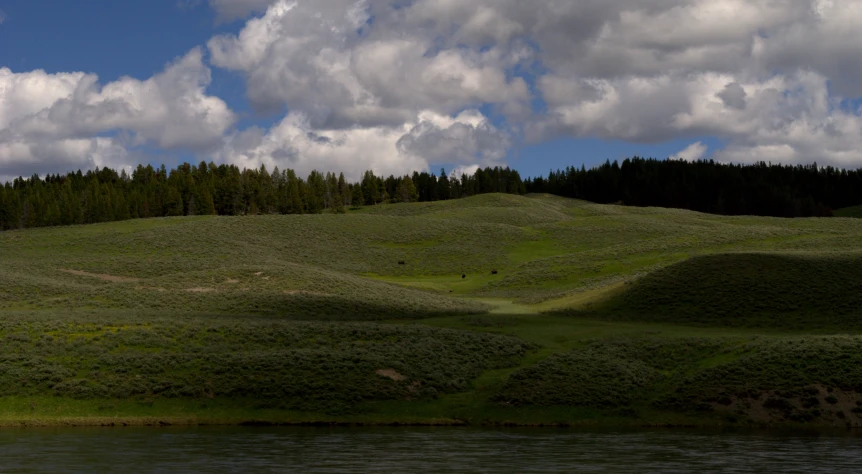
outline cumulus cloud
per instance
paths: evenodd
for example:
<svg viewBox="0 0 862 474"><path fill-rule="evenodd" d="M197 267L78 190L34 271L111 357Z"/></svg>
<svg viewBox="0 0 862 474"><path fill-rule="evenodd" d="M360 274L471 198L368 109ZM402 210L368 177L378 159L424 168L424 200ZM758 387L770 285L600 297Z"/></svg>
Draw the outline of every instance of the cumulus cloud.
<svg viewBox="0 0 862 474"><path fill-rule="evenodd" d="M454 118L449 118L427 111L420 114L420 120L395 127L381 126L344 129L322 129L313 127L307 117L300 113L291 113L268 131L255 127L233 133L226 141L225 147L216 156L217 160L251 168L265 165L270 169L276 167L293 169L302 174L315 170L340 170L353 179L358 179L363 171L371 169L380 174L399 174L416 170L427 170L430 158L450 163L453 156L459 160L499 163L506 149L505 145L483 146L482 142L492 136L503 140L501 133L476 111L465 112ZM441 150L428 150L435 145Z"/></svg>
<svg viewBox="0 0 862 474"><path fill-rule="evenodd" d="M375 22L393 21L384 15L395 15L391 8L356 0L329 0L318 2L277 0L262 17L250 20L239 34L214 37L208 44L214 65L244 73L247 79L247 94L253 105L260 111L279 109L284 105L306 114L313 125L325 128L392 126L415 120L418 111L431 110L443 114L451 114L483 104L501 104L529 99L528 87L523 79L509 77L501 64L501 53L494 51L479 51L462 48L439 49L433 35L419 31L407 35ZM373 15L375 24L368 24Z"/></svg>
<svg viewBox="0 0 862 474"><path fill-rule="evenodd" d="M580 2L496 0L452 1L325 0L321 2L273 0L263 16L249 20L238 35L214 37L208 44L215 65L245 74L250 101L259 111L287 108L305 115L309 127L330 130L361 128L399 130L409 123L416 127L397 141L399 150L434 163L443 160L470 163L469 157L481 156L488 162L503 156L518 137L535 143L556 136L595 137L650 143L706 134L720 136L730 143L722 156L749 162L769 155L796 162L816 159L842 165L862 162L849 148L862 134L852 128L859 114L843 112L833 105L842 90L857 98L854 86L862 83L862 69L853 58L853 25L862 18L862 7L848 0L770 0L762 2L739 0L589 0ZM492 105L507 121L504 131L478 129L468 121L444 127L418 117L423 112L450 119L482 105ZM540 113L528 105L538 97L546 105ZM471 140L454 139L469 131Z"/></svg>
<svg viewBox="0 0 862 474"><path fill-rule="evenodd" d="M235 121L234 115L221 99L206 95L205 90L210 81L210 70L202 63L202 50L195 49L166 67L164 71L144 81L126 77L102 86L95 75L77 72L50 74L40 70L24 73L14 73L7 68L0 69L0 166L8 173L12 170L25 168L45 172L110 165L115 166L126 165L129 154L125 148L149 144L165 150L182 149L197 151L211 150L221 145L223 136Z"/></svg>
<svg viewBox="0 0 862 474"><path fill-rule="evenodd" d="M266 161L304 168L306 164L323 167L331 165L352 173L369 168L385 173L427 168L429 163L458 163L465 162L501 163L512 141L509 131L494 126L476 107L491 104L508 114L522 113L531 96L525 79L508 74L507 67L518 61L516 52L493 48L477 49L439 46L433 26L422 27L415 11L399 12L391 2L343 0L328 0L320 2L277 0L260 17L249 20L239 34L213 37L208 44L213 65L242 73L247 79L247 94L253 106L262 113L287 107L291 115L265 134L267 146L248 153L233 148L223 155L241 160ZM496 20L492 9L485 11L484 18L472 23L472 36L481 37L483 28L497 27L495 35L509 35L504 30L518 25L488 25ZM410 16L411 29L396 25L398 15ZM329 139L326 143L307 139L310 133ZM298 139L288 150L271 142L282 143Z"/></svg>
<svg viewBox="0 0 862 474"><path fill-rule="evenodd" d="M699 160L704 157L708 149L709 148L701 142L697 142L693 143L688 146L669 158L673 159L687 161L691 162Z"/></svg>
<svg viewBox="0 0 862 474"><path fill-rule="evenodd" d="M471 176L475 174L480 167L480 165L463 165L455 168L450 171L448 177L451 179L455 179L460 180L463 175Z"/></svg>
<svg viewBox="0 0 862 474"><path fill-rule="evenodd" d="M401 137L395 145L403 155L418 156L435 163L459 163L479 161L487 165L501 163L511 145L511 139L509 135L495 127L478 110L468 110L455 117L449 117L427 112L420 115L418 123L406 134Z"/></svg>
<svg viewBox="0 0 862 474"><path fill-rule="evenodd" d="M268 6L272 3L272 0L209 0L209 5L216 11L219 21L230 21L246 17L253 13L258 12L265 11Z"/></svg>
<svg viewBox="0 0 862 474"><path fill-rule="evenodd" d="M35 144L68 143L71 150L84 150L79 140L102 140L93 151L148 143L164 149L189 148L204 157L237 163L355 171L370 168L387 173L405 172L438 163L466 166L502 163L519 141L538 142L557 136L596 137L646 144L714 135L727 145L709 153L718 160L745 162L764 160L862 166L862 118L846 105L862 98L862 62L858 61L856 25L862 22L862 3L852 0L532 0L207 0L221 20L246 19L237 34L213 36L206 44L210 65L241 74L251 106L261 114L285 113L270 129L233 130L234 117L221 100L204 93L211 77L197 49L148 81L124 79L99 87L94 77L80 73L46 75L38 71L15 74L0 68L0 143L21 156ZM676 156L690 159L704 154L703 144L694 143ZM122 156L102 150L102 156Z"/></svg>
<svg viewBox="0 0 862 474"><path fill-rule="evenodd" d="M19 176L29 177L35 173L41 175L52 173L109 166L119 168L131 165L129 150L111 138L97 137L95 138L65 139L37 141L16 140L8 141L0 141L0 183L9 181Z"/></svg>
<svg viewBox="0 0 862 474"><path fill-rule="evenodd" d="M733 82L726 85L724 89L716 95L723 101L725 106L737 109L744 109L746 102L746 93L743 87L738 82Z"/></svg>

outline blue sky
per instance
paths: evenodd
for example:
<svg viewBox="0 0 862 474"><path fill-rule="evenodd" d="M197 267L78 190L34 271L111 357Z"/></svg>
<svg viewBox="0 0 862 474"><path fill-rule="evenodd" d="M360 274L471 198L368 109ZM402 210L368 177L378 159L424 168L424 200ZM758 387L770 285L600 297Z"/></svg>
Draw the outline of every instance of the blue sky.
<svg viewBox="0 0 862 474"><path fill-rule="evenodd" d="M173 163L183 160L213 159L247 165L276 163L283 150L300 150L302 166L331 167L350 162L350 154L289 142L293 128L277 126L295 113L311 119L301 130L331 132L332 143L376 142L338 134L352 127L394 137L399 126L388 117L404 116L406 131L431 110L435 117L425 129L434 132L422 137L418 127L397 142L399 153L410 153L404 167L448 168L478 164L509 164L526 175L544 174L550 169L594 164L636 155L663 158L688 150L687 156L734 161L772 160L790 162L817 161L855 167L860 160L850 152L858 142L860 92L851 85L856 69L802 53L799 63L771 65L769 75L716 58L716 67L701 60L667 72L662 67L663 55L644 49L659 48L648 30L623 46L656 58L655 63L610 65L599 62L584 45L596 45L597 37L572 38L571 54L555 43L570 37L572 25L562 23L556 38L538 30L520 37L500 36L497 26L515 22L523 32L532 27L525 13L509 0L490 4L496 16L487 36L468 36L449 46L442 31L458 36L472 26L473 5L465 7L463 25L444 16L423 22L417 31L398 32L400 24L378 16L365 24L362 38L347 36L333 43L330 32L302 29L320 17L339 23L357 7L354 1L334 0L324 8L305 0L287 14L250 10L229 22L216 21L229 7L234 13L248 5L259 6L268 0L86 0L8 0L0 4L0 66L18 75L45 70L48 91L59 74L78 72L98 75L100 88L126 77L147 81L196 48L203 54L197 73L212 75L202 91L185 91L195 97L223 102L225 118L204 147L199 140L166 139L169 129L152 132L153 124L106 126L87 135L77 131L53 138L59 146L73 140L113 139L124 133L138 138L121 143L92 142L91 149L110 157L99 160L68 156L61 167L74 163L119 163L134 159ZM426 77L435 64L421 64L420 59L460 60L453 65L501 90L496 96L482 91L453 91L452 98L437 90L420 101L423 90L387 97L388 91L405 80L382 86L357 64L368 47L406 38L418 44L430 40L434 47L418 57L403 59L416 62L416 78ZM330 78L300 69L331 52L338 45L365 91L390 108L385 119L355 119L355 104L330 102L341 89L294 93L294 83L332 84ZM8 152L6 174L0 148L0 177L26 167L29 158L37 171L51 169L50 158L35 156L40 143L15 127L25 118L36 117L39 107L18 111L19 100L7 93L7 123L0 118L0 147L5 139L32 150L23 158ZM240 32L253 29L257 17L270 22L267 52L248 65L242 58L249 53ZM637 1L613 0L605 10L595 12L597 22L613 30L622 10L637 11ZM397 154L375 161L373 149L357 149L357 161L397 170ZM816 98L824 93L839 105L825 112L817 108ZM819 156L824 129L839 138ZM310 38L307 49L284 52L292 40ZM786 88L774 104L765 104L766 90ZM212 38L229 38L218 57L213 57ZM510 61L524 44L530 48L529 61ZM523 79L531 97L518 97L518 77ZM782 58L778 34L764 36L775 43L776 58ZM438 10L442 2L413 0L402 5L429 4ZM475 109L480 118L457 119L460 113ZM533 112L496 113L519 105ZM689 39L695 49L699 41L695 27ZM808 18L801 14L794 21L803 29ZM767 27L776 23L766 16L758 21ZM497 67L508 83L493 79ZM708 94L697 89L705 84L715 89ZM560 98L552 89L571 91ZM699 8L704 2L691 0L692 8ZM235 144L248 142L253 144L239 150Z"/></svg>

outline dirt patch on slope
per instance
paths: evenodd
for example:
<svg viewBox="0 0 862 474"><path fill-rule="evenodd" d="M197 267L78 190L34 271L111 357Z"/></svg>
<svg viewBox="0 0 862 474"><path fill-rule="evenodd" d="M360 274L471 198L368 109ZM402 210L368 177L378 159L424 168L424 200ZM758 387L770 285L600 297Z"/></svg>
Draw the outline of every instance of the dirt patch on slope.
<svg viewBox="0 0 862 474"><path fill-rule="evenodd" d="M211 288L195 287L197 288L192 288L186 289L183 291L194 293L209 293L217 291L216 289Z"/></svg>
<svg viewBox="0 0 862 474"><path fill-rule="evenodd" d="M375 374L389 378L395 381L402 381L407 378L393 369L378 369Z"/></svg>
<svg viewBox="0 0 862 474"><path fill-rule="evenodd" d="M83 276L100 279L100 280L105 281L117 283L122 283L137 282L142 280L138 278L117 276L113 275L103 274L99 274L76 270L66 269L58 269L59 271L79 276Z"/></svg>

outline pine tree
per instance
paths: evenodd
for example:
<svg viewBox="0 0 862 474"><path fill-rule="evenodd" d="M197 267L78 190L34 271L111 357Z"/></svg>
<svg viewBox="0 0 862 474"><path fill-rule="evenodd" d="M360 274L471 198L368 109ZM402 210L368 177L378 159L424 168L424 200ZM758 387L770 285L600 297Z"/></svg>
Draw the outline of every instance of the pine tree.
<svg viewBox="0 0 862 474"><path fill-rule="evenodd" d="M189 201L186 207L187 209L187 215L190 216L196 216L197 214L197 209L194 195L192 195L189 199Z"/></svg>
<svg viewBox="0 0 862 474"><path fill-rule="evenodd" d="M378 191L377 194L377 200L375 204L385 203L390 201L390 196L385 185L385 182L380 178L378 177L375 179Z"/></svg>
<svg viewBox="0 0 862 474"><path fill-rule="evenodd" d="M181 194L176 188L170 187L166 187L166 197L164 201L162 215L165 216L183 216L184 208Z"/></svg>
<svg viewBox="0 0 862 474"><path fill-rule="evenodd" d="M352 201L353 197L351 190L347 182L343 173L340 173L338 179L338 189L339 195L341 199L341 207L350 206Z"/></svg>
<svg viewBox="0 0 862 474"><path fill-rule="evenodd" d="M6 230L8 227L9 204L7 196L7 188L4 184L0 183L0 231Z"/></svg>
<svg viewBox="0 0 862 474"><path fill-rule="evenodd" d="M374 205L380 202L380 188L378 185L378 179L374 176L373 172L369 170L364 173L361 185L365 204L370 205Z"/></svg>
<svg viewBox="0 0 862 474"><path fill-rule="evenodd" d="M397 191L400 202L409 203L418 201L418 193L412 179L408 176L404 176L401 180Z"/></svg>
<svg viewBox="0 0 862 474"><path fill-rule="evenodd" d="M314 169L309 175L308 180L308 192L306 209L309 213L314 214L320 213L324 210L326 202L326 181L323 175Z"/></svg>
<svg viewBox="0 0 862 474"><path fill-rule="evenodd" d="M447 200L451 198L451 189L449 180L444 169L441 168L440 175L436 181L437 191L437 198L440 200Z"/></svg>
<svg viewBox="0 0 862 474"><path fill-rule="evenodd" d="M200 199L197 203L197 213L200 215L212 215L216 214L215 207L212 195L209 190L207 186L202 186L199 192Z"/></svg>
<svg viewBox="0 0 862 474"><path fill-rule="evenodd" d="M325 187L326 191L325 196L325 208L334 210L337 212L338 208L341 207L341 200L339 183L335 173L327 172L325 179Z"/></svg>
<svg viewBox="0 0 862 474"><path fill-rule="evenodd" d="M298 179L298 188L300 197L302 201L302 207L303 213L312 213L309 203L311 199L310 197L311 191L309 186L303 179Z"/></svg>
<svg viewBox="0 0 862 474"><path fill-rule="evenodd" d="M352 189L352 206L357 208L364 206L364 198L361 185L359 184L351 185Z"/></svg>
<svg viewBox="0 0 862 474"><path fill-rule="evenodd" d="M287 202L286 213L291 214L303 214L303 202L300 191L300 184L294 171L288 169L287 174L286 188Z"/></svg>
<svg viewBox="0 0 862 474"><path fill-rule="evenodd" d="M273 181L272 177L268 172L265 166L263 163L258 171L258 183L257 187L258 191L257 200L257 207L261 213L270 214L275 208L274 202L275 200L275 195L273 187Z"/></svg>

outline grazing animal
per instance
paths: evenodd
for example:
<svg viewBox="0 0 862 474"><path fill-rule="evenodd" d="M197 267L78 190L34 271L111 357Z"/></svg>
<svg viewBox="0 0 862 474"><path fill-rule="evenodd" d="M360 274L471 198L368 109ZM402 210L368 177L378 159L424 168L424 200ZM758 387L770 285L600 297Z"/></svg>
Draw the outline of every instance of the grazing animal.
<svg viewBox="0 0 862 474"><path fill-rule="evenodd" d="M496 270L492 270L491 273L493 275L497 275L498 273L498 271Z"/></svg>
<svg viewBox="0 0 862 474"><path fill-rule="evenodd" d="M402 260L397 263L400 265L406 265L406 262Z"/></svg>
<svg viewBox="0 0 862 474"><path fill-rule="evenodd" d="M466 278L466 274L462 274L462 279L465 279Z"/></svg>

